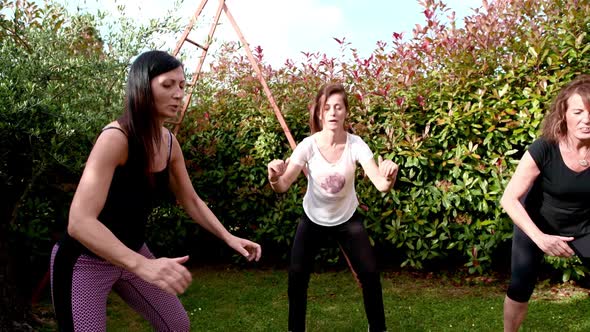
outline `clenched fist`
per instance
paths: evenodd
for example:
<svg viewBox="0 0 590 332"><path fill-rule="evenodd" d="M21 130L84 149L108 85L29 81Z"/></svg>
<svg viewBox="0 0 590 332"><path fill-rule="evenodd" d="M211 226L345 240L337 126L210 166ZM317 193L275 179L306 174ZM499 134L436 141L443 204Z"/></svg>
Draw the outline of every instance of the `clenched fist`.
<svg viewBox="0 0 590 332"><path fill-rule="evenodd" d="M268 173L269 180L272 182L276 182L280 176L282 176L285 172L287 168L289 162L289 158L285 161L276 159L274 160L273 160L267 165Z"/></svg>

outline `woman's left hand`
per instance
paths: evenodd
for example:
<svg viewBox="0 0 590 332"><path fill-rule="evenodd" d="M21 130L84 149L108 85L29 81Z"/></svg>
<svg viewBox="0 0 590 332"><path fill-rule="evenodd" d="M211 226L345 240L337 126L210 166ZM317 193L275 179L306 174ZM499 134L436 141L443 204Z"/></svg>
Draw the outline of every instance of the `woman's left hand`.
<svg viewBox="0 0 590 332"><path fill-rule="evenodd" d="M384 160L380 155L378 158L378 163L380 175L392 181L396 178L399 168L397 164L390 160Z"/></svg>
<svg viewBox="0 0 590 332"><path fill-rule="evenodd" d="M243 256L249 261L258 261L261 256L261 246L254 242L238 237L231 235L231 238L226 242L229 246L235 250Z"/></svg>

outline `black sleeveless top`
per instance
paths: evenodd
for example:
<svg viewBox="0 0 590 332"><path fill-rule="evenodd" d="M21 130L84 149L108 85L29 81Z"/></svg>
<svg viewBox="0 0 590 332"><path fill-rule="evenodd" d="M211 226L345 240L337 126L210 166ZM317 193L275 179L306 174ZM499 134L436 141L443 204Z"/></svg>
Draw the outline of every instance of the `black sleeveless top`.
<svg viewBox="0 0 590 332"><path fill-rule="evenodd" d="M115 170L104 206L97 219L106 226L121 242L134 251L138 251L145 242L145 230L148 217L157 203L171 196L169 189L169 164L172 146L172 135L169 130L169 151L166 166L162 171L153 173L153 182L148 179L143 170L132 166L130 162L131 156L129 156L126 165L118 166ZM91 251L87 249L76 240L70 237L66 232L61 244L67 247L78 247L83 253L94 255ZM114 129L122 130L116 127L107 127L102 130Z"/></svg>
<svg viewBox="0 0 590 332"><path fill-rule="evenodd" d="M577 172L570 169L565 163L560 152L559 145L550 143L541 137L533 142L528 150L540 171L540 172L525 200L525 207L530 217L542 231L563 236L578 236L590 233L590 168Z"/></svg>

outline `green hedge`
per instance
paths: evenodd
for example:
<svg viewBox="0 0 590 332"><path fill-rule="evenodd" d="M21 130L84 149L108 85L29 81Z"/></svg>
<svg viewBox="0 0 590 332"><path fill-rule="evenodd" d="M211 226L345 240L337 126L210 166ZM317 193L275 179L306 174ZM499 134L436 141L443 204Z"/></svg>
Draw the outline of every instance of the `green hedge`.
<svg viewBox="0 0 590 332"><path fill-rule="evenodd" d="M276 70L265 64L260 50L254 55L262 59L264 74L297 142L308 135L308 105L320 84L329 80L343 81L350 90L351 108L349 116L352 130L363 138L377 154L394 159L401 167L397 185L391 193L381 195L359 171L357 180L359 200L373 241L386 253L394 253L403 266L422 268L449 260L466 266L472 274L490 271L495 255L509 244L513 225L498 202L519 158L538 133L546 108L560 86L589 68L588 37L590 8L588 3L545 0L490 3L467 17L462 27L457 27L457 22L441 19L450 13L441 1L428 2L425 8L425 25L416 27L411 38L394 32L391 43L380 42L369 59L359 58L352 45L342 41L342 57L331 59L319 54L309 54L306 60L298 64L289 63ZM190 165L195 165L192 172L194 183L226 225L245 236L250 236L287 254L295 228L306 183L302 177L287 194L274 194L267 184L265 166L272 158L288 158L290 151L287 141L257 80L239 45L227 44L210 72L204 75L195 89L197 97L188 114L180 137ZM337 251L328 250L319 255L325 260L337 260Z"/></svg>
<svg viewBox="0 0 590 332"><path fill-rule="evenodd" d="M512 223L497 203L521 155L538 134L545 110L559 88L578 74L586 72L590 58L588 54L590 3L549 0L496 1L467 17L461 24L447 17L450 13L441 1L427 1L424 9L425 21L405 36L394 31L391 41L379 42L369 58L361 58L350 43L340 40L342 53L337 59L313 52L300 63L288 62L278 70L266 64L261 49L255 49L255 56L261 59L263 73L296 141L301 141L308 133L308 107L318 87L327 80L343 81L350 91L350 128L370 145L375 153L394 160L401 168L396 187L388 194L379 193L359 169L357 183L359 200L371 238L386 262L407 267L465 266L471 273L489 273L510 242ZM8 236L15 252L24 253L43 268L56 234L64 230L69 202L93 139L104 124L120 114L125 75L129 60L143 48L158 48L157 41L162 34L179 30L178 20L170 15L143 28L123 19L109 35L101 36L98 29L109 19L104 15L69 14L54 4L41 8L23 1L23 14L17 20L0 16L1 59L0 82L2 163L0 171L7 199L3 213L9 217ZM289 157L291 149L240 44L227 43L213 59L211 71L203 72L195 87L193 102L178 135L195 188L222 221L234 233L256 239L264 245L266 262L286 263L295 228L302 211L301 202L307 183L302 176L286 194L275 194L267 184L266 165L271 159ZM168 255L187 253L202 259L229 259L234 253L194 225L178 206L166 205L156 210L150 220L149 242L157 253ZM576 261L550 260L551 264L568 278L578 276L583 272ZM335 248L319 252L320 261L338 263L339 253ZM0 9L14 5L2 0Z"/></svg>

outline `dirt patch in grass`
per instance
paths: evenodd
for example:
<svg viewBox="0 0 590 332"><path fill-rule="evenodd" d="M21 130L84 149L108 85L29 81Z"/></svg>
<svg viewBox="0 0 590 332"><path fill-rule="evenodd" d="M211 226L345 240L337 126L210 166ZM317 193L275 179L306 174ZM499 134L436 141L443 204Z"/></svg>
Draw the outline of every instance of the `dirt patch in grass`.
<svg viewBox="0 0 590 332"><path fill-rule="evenodd" d="M436 293L442 295L447 294L450 296L480 296L495 297L501 294L505 294L510 281L509 276L502 274L479 276L470 275L463 273L432 272L410 271L391 271L383 273L384 286L387 282L391 285L393 292L402 292L407 294L424 293ZM578 299L590 296L590 289L581 286L581 284L574 281L559 283L554 282L549 279L545 279L538 282L531 300L562 301L566 301L570 299Z"/></svg>

